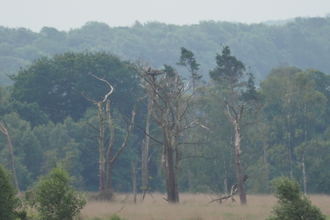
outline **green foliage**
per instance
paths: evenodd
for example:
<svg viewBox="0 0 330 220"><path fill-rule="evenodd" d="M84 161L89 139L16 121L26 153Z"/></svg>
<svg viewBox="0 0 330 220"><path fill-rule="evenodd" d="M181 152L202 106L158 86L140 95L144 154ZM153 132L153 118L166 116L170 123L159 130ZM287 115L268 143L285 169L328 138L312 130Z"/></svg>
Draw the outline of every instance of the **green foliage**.
<svg viewBox="0 0 330 220"><path fill-rule="evenodd" d="M281 220L285 219L296 220L304 219L319 220L325 220L326 218L317 207L312 205L310 200L305 196L303 196L298 183L294 180L290 179L286 177L280 177L271 181L275 189L274 195L279 199L277 204L272 211L273 215L268 218L268 220Z"/></svg>
<svg viewBox="0 0 330 220"><path fill-rule="evenodd" d="M209 72L211 79L212 79L217 82L224 83L229 83L229 86L237 87L241 87L240 84L239 80L240 80L244 77L245 71L245 67L243 63L234 56L232 55L231 54L230 48L227 46L223 46L222 55L217 54L216 59L217 67L213 70Z"/></svg>
<svg viewBox="0 0 330 220"><path fill-rule="evenodd" d="M48 175L40 177L36 186L35 193L35 197L29 193L27 197L30 203L35 205L38 215L40 219L49 220L70 220L75 219L79 216L80 211L86 204L85 196L77 192L74 187L71 186L69 182L70 180L67 172L61 168L57 167L52 169Z"/></svg>
<svg viewBox="0 0 330 220"><path fill-rule="evenodd" d="M195 81L200 79L202 76L203 75L199 75L198 72L200 68L200 64L197 63L194 54L190 51L183 47L181 47L181 54L179 63L177 63L177 65L186 67L190 73L191 74L191 78Z"/></svg>
<svg viewBox="0 0 330 220"><path fill-rule="evenodd" d="M110 216L109 220L126 220L122 218L121 218L116 214L114 214Z"/></svg>
<svg viewBox="0 0 330 220"><path fill-rule="evenodd" d="M35 109L44 112L54 123L61 122L69 116L75 121L81 119L87 108L93 106L90 102L85 99L80 93L83 93L91 99L99 100L99 97L104 97L108 92L108 85L101 83L88 74L90 72L101 78L108 80L111 84L115 86L115 90L110 98L113 106L120 107L125 114L130 112L132 103L136 100L132 94L139 95L139 87L138 78L135 73L128 67L129 63L125 63L116 56L112 54L103 52L94 53L88 52L83 52L79 53L72 53L56 54L53 58L43 57L36 60L28 67L19 71L19 73L10 77L15 81L12 91L12 98L20 102L29 103L30 105L25 104L27 109ZM34 115L30 115L29 121L34 119Z"/></svg>
<svg viewBox="0 0 330 220"><path fill-rule="evenodd" d="M40 162L42 158L42 150L40 145L33 133L29 122L22 120L16 112L12 112L3 116L2 117L2 121L6 126L12 143L15 163L16 173L20 189L24 190L33 182L32 178L36 178L37 175L39 175L39 169ZM3 163L9 163L9 154L6 139L4 135L0 134L0 160Z"/></svg>
<svg viewBox="0 0 330 220"><path fill-rule="evenodd" d="M100 22L89 22L80 28L72 29L67 32L57 30L51 27L44 27L38 34L23 28L9 28L1 27L0 40L0 62L3 64L0 69L0 82L4 85L9 85L13 82L6 76L18 72L19 68L31 63L37 56L51 56L68 51L76 52L89 51L110 51L126 59L134 60L143 54L143 58L158 67L165 63L172 65L176 63L179 57L175 56L183 46L195 51L201 65L206 69L211 69L213 65L213 56L219 42L230 46L238 58L244 60L247 66L251 66L256 74L257 79L264 79L269 70L281 63L287 63L305 69L309 67L316 67L326 72L330 71L328 50L329 44L328 38L330 22L330 18L297 18L281 25L273 26L262 24L241 24L226 22L203 21L196 25L168 25L158 22L136 23L130 27L112 27Z"/></svg>
<svg viewBox="0 0 330 220"><path fill-rule="evenodd" d="M268 180L289 173L291 164L293 176L302 183L302 168L304 163L308 193L329 193L330 175L330 143L327 139L330 135L330 107L329 44L330 18L300 18L279 26L269 26L262 24L237 24L226 22L203 21L196 25L168 25L158 22L136 23L130 27L110 27L105 23L89 22L80 28L64 32L45 26L38 34L23 28L15 29L0 27L0 84L10 86L13 82L6 76L14 74L14 86L0 87L0 112L1 122L5 123L12 138L17 175L20 188L24 190L35 181L36 177L59 165L76 178L75 186L81 186L97 192L98 157L97 140L92 137L96 132L84 122L96 126L94 106L73 89L84 92L93 99L100 100L108 89L86 74L89 72L106 79L116 87L110 98L113 106L120 107L125 115L129 115L137 95L142 90L137 76L126 66L131 63L122 61L111 53L97 51L110 51L125 59L134 60L141 55L156 69L163 66L168 76L174 76L176 70L172 66L179 63L178 69L186 79L198 79L203 70L213 69L210 75L214 80L205 87L199 87L194 97L194 107L187 112L211 130L197 132L186 132L180 139L180 143L199 143L192 145L183 145L179 185L181 191L199 192L204 191L224 191L236 183L233 152L233 131L223 111L226 107L222 100L230 97L229 83L224 84L217 80L220 76L229 77L237 84L236 92L243 95L237 102L250 101L244 110L243 124L258 121L242 129L242 136L244 171L254 177L245 182L248 193L269 193ZM144 133L136 129L132 140L114 166L113 175L113 186L120 191L131 190L130 161L137 161L140 154L140 146ZM150 182L152 190L164 191L158 146L151 142L150 176L155 177ZM112 112L116 129L115 147L117 150L125 133L126 122L122 118L117 108ZM224 70L225 60L238 73L244 72L246 67L251 66L257 81L264 79L259 88L252 74L240 80ZM4 164L9 163L5 137L0 134L0 161ZM223 53L217 56L218 67L214 68L214 57L220 42L231 47L223 47ZM146 118L141 110L136 117L139 124ZM257 114L251 111L254 106L260 110ZM152 125L155 134L161 131ZM310 66L323 70L311 69L303 70ZM279 63L284 66L275 68Z"/></svg>
<svg viewBox="0 0 330 220"><path fill-rule="evenodd" d="M12 180L11 176L9 172L4 166L0 165L0 219L7 220L14 220L16 215L15 210L19 207L20 203L19 199L16 196L17 191L13 184L12 185Z"/></svg>

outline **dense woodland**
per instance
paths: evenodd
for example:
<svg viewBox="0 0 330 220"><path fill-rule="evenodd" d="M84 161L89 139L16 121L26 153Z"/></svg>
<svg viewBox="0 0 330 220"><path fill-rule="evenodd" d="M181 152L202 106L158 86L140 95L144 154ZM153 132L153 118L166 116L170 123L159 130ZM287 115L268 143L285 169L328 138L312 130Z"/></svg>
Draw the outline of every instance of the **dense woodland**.
<svg viewBox="0 0 330 220"><path fill-rule="evenodd" d="M20 67L24 67L41 56L52 57L56 54L68 52L80 52L87 51L91 52L108 51L118 56L122 59L134 61L138 58L148 61L153 68L161 68L163 64L174 65L178 61L181 47L185 47L194 52L198 61L202 66L203 80L208 80L208 70L214 67L214 55L219 52L219 44L229 45L233 53L237 58L245 63L255 75L257 82L264 79L272 68L283 65L296 66L303 69L314 68L326 72L330 72L329 55L330 46L328 38L330 30L330 18L314 17L316 18L297 18L286 23L268 23L269 25L263 23L250 25L238 23L207 21L202 21L198 24L181 26L175 25L169 25L157 22L150 22L143 24L137 21L130 27L110 27L106 24L97 22L88 22L83 27L64 32L51 27L43 27L38 34L24 28L14 28L0 27L0 79L1 85L9 85L13 83L6 75L16 74Z"/></svg>
<svg viewBox="0 0 330 220"><path fill-rule="evenodd" d="M156 119L162 117L162 110L170 106L165 112L171 112L173 128L171 132L178 177L179 192L217 192L228 193L238 179L236 157L239 151L242 173L249 178L244 182L245 190L250 193L270 193L269 181L281 175L296 178L306 193L330 193L330 144L329 140L330 130L330 76L329 55L330 18L297 18L292 22L277 26L258 24L250 25L208 21L195 25L185 26L167 25L155 22L144 24L137 22L131 27L120 27L112 28L103 23L91 22L79 29L63 32L45 26L38 34L23 28L12 29L1 27L0 34L1 83L0 92L0 123L7 128L11 139L19 188L24 190L33 185L38 176L48 173L51 168L58 166L65 168L75 179L74 184L82 190L98 191L99 187L99 124L98 109L92 101L101 102L110 89L105 80L113 86L113 92L107 97L111 102L111 115L114 130L105 123L104 145L106 149L114 133L114 151L120 149L130 126L131 113L136 103L137 107L133 129L125 147L112 167L112 188L117 191L133 191L133 174L136 174L138 190L143 190L141 173L143 149L147 138L150 143L147 155L149 190L165 192L167 188L162 161L165 142L164 123ZM5 135L0 135L0 162L10 168L9 153ZM158 73L149 78L143 78L143 73ZM240 136L240 149L236 148L236 138ZM150 102L156 107L150 113ZM235 119L239 127L235 130ZM162 103L155 109L161 98ZM106 111L101 116L106 119ZM105 104L100 110L105 110Z"/></svg>

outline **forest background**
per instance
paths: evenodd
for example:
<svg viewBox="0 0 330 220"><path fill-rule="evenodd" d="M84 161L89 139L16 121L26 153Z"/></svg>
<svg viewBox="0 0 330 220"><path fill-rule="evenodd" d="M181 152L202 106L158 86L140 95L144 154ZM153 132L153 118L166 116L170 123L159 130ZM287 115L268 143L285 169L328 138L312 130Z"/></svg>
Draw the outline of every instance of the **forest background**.
<svg viewBox="0 0 330 220"><path fill-rule="evenodd" d="M236 184L234 143L234 131L224 112L226 105L223 101L228 95L224 87L210 79L209 70L216 68L215 55L221 53L221 44L230 46L232 53L246 65L246 69L255 75L256 91L260 96L259 104L247 108L244 119L247 124L242 130L242 159L243 172L249 176L244 186L249 193L269 193L269 180L282 175L295 177L308 193L330 193L330 175L329 167L330 145L329 112L330 58L330 18L299 18L280 24L248 24L207 21L194 25L179 26L153 22L142 24L137 22L130 27L110 27L104 23L88 22L83 27L64 32L51 27L44 27L38 34L22 27L15 29L0 27L0 111L1 121L7 128L12 140L19 186L23 190L34 183L38 177L57 165L64 167L76 180L75 184L83 190L98 191L98 146L94 130L85 123L97 123L95 107L74 90L88 92L95 100L103 96L106 89L87 74L91 72L105 78L116 87L110 99L114 107L113 114L116 129L115 148L119 147L125 135L126 123L121 114L129 115L139 94L143 94L143 89L135 72L126 67L138 59L144 60L154 69L162 69L164 64L173 66L184 78L189 79L189 71L179 65L181 46L191 50L200 66L199 72L202 76L201 88L193 111L188 112L209 129L185 134L185 141L200 143L191 145L181 145L180 177L179 184L180 191L199 192L227 192L231 185ZM132 190L132 164L139 168L141 163L141 147L145 136L142 130L135 127L128 144L116 162L113 171L113 189L127 192ZM150 190L163 192L165 187L160 160L161 149L158 143L151 141L149 168ZM9 164L5 135L0 137L0 164ZM145 127L147 107L141 102L136 120L139 127ZM154 123L150 132L157 136L159 129ZM249 90L248 83L244 90Z"/></svg>

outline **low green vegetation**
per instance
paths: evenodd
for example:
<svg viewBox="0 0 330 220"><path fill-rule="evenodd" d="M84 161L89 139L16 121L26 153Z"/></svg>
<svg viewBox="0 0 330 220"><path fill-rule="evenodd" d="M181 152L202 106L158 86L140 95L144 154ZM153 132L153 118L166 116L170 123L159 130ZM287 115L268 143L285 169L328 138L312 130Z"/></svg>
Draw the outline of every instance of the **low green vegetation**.
<svg viewBox="0 0 330 220"><path fill-rule="evenodd" d="M284 177L280 177L271 181L275 189L274 195L278 198L278 204L273 208L272 215L266 219L271 220L285 220L283 219L296 220L306 219L315 220L326 220L326 216L322 214L319 208L311 204L311 202L308 197L304 196L301 191L299 184L295 180Z"/></svg>
<svg viewBox="0 0 330 220"><path fill-rule="evenodd" d="M114 215L110 216L109 220L125 220L127 219L120 218L120 216L116 214L112 214Z"/></svg>
<svg viewBox="0 0 330 220"><path fill-rule="evenodd" d="M33 191L26 191L26 197L28 204L35 208L37 211L38 219L45 220L71 220L76 219L79 215L80 211L86 204L85 196L75 190L77 189L70 185L70 180L67 172L61 168L57 167L52 169L48 175L39 177L38 183Z"/></svg>
<svg viewBox="0 0 330 220"><path fill-rule="evenodd" d="M12 220L16 219L17 215L16 210L20 205L20 201L16 195L17 191L17 190L12 183L12 178L10 173L4 166L0 165L0 219L7 220Z"/></svg>

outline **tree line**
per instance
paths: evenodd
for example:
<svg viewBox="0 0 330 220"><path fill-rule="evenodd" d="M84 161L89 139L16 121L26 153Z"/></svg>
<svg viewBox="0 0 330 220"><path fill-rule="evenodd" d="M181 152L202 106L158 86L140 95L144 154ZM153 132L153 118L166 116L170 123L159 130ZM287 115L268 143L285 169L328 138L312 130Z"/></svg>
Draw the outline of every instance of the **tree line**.
<svg viewBox="0 0 330 220"><path fill-rule="evenodd" d="M292 66L282 66L272 69L260 86L256 86L254 76L244 64L233 55L229 47L224 45L217 48L222 51L215 56L214 67L208 73L211 79L209 83L203 82L202 68L193 52L183 47L176 66L164 65L162 69L154 69L140 60L136 62L125 61L110 53L102 52L87 52L58 54L52 58L42 57L10 77L14 82L13 86L1 87L0 102L1 123L7 130L11 140L19 188L25 190L41 175L48 173L52 168L60 166L76 179L75 185L81 189L94 191L106 189L113 191L131 191L134 187L132 173L133 168L139 191L166 191L168 202L179 202L179 192L214 192L230 193L230 189L236 182L242 204L246 204L245 193L270 193L269 181L282 175L297 179L305 193L329 193L329 172L327 168L330 147L328 139L329 127L329 76L316 69L303 70ZM0 145L1 164L10 166L6 135L2 135ZM111 177L105 188L101 185L106 181L100 178L106 171ZM178 70L182 66L190 74L185 79ZM103 165L110 163L116 154L110 168Z"/></svg>
<svg viewBox="0 0 330 220"><path fill-rule="evenodd" d="M25 28L14 28L0 27L0 78L1 85L9 85L13 83L7 76L17 73L20 67L25 67L41 56L54 57L52 56L70 51L76 53L86 51L96 52L105 51L110 51L125 60L133 60L140 57L152 64L154 68L159 69L164 63L174 66L178 60L181 46L196 52L195 56L204 69L204 80L209 80L208 70L213 68L213 62L219 43L230 45L231 49L238 59L243 60L247 67L251 66L251 70L255 75L257 81L264 80L270 69L280 65L286 65L295 66L303 69L312 68L318 69L324 72L329 72L330 68L328 63L329 57L329 43L328 39L330 22L329 17L315 17L313 18L297 18L281 25L249 24L209 21L203 21L196 25L169 25L157 22L148 22L143 24L137 21L130 27L111 27L106 24L98 22L89 22L81 27L67 32L58 30L52 27L44 27L37 33ZM186 76L190 75L187 71L183 71Z"/></svg>

